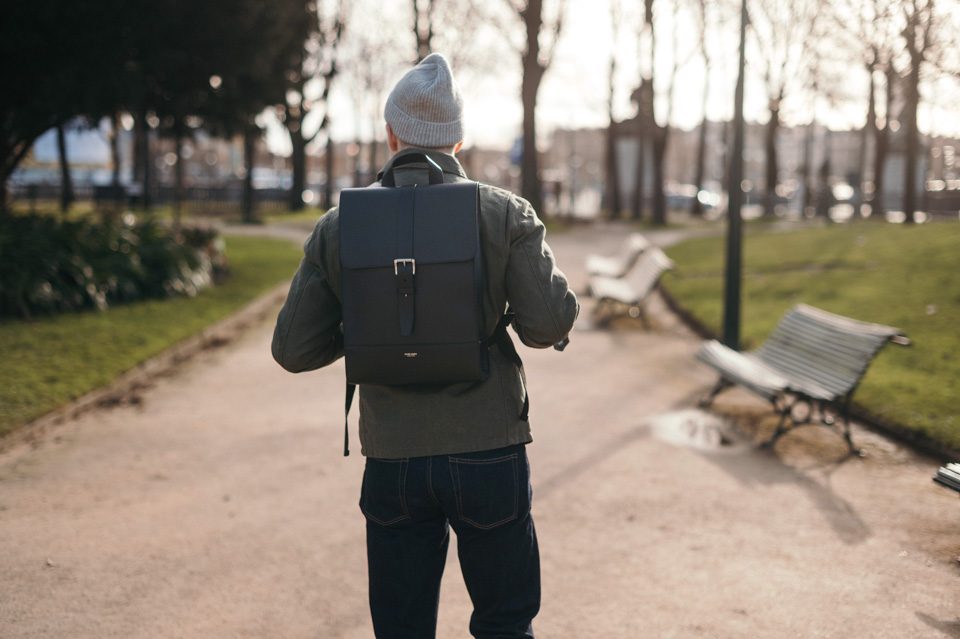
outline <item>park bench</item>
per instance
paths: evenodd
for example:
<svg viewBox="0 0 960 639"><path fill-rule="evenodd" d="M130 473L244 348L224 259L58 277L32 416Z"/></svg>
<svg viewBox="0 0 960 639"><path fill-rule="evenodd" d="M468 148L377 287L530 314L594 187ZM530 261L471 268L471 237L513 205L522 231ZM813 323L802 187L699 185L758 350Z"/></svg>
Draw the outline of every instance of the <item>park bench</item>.
<svg viewBox="0 0 960 639"><path fill-rule="evenodd" d="M705 407L723 390L739 385L770 401L780 418L775 432L763 445L772 447L780 436L796 426L815 424L836 428L836 415L841 416L843 423L842 433L851 454L860 454L853 444L850 432L849 410L852 396L871 361L888 341L907 346L909 341L898 328L863 322L801 304L786 313L766 341L755 351L743 353L731 349L715 340L705 342L695 356L720 373L720 379L700 404Z"/></svg>
<svg viewBox="0 0 960 639"><path fill-rule="evenodd" d="M934 481L942 485L955 491L960 492L960 463L949 463L938 469L937 474L933 477Z"/></svg>
<svg viewBox="0 0 960 639"><path fill-rule="evenodd" d="M651 245L645 236L639 233L631 233L622 248L618 255L610 256L591 254L586 258L586 269L589 275L619 278L624 276L635 263L640 255Z"/></svg>
<svg viewBox="0 0 960 639"><path fill-rule="evenodd" d="M595 325L603 325L624 311L632 318L640 318L644 325L648 325L645 309L646 300L652 291L656 289L664 272L673 268L673 263L659 247L650 246L640 254L633 266L622 277L594 276L589 280L589 292L597 301L593 313Z"/></svg>

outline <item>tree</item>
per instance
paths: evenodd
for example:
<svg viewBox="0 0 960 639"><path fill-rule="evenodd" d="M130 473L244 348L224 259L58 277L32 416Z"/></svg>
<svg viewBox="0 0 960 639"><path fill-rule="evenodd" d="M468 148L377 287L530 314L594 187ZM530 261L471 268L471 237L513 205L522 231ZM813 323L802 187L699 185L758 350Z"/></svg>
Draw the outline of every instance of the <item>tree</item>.
<svg viewBox="0 0 960 639"><path fill-rule="evenodd" d="M60 209L63 214L67 213L74 200L74 193L68 157L65 132L63 123L59 123L56 127L56 132L59 164L61 177L60 198Z"/></svg>
<svg viewBox="0 0 960 639"><path fill-rule="evenodd" d="M612 31L611 46L608 73L608 93L607 106L608 124L605 142L606 203L608 218L613 219L619 218L622 207L620 189L619 170L614 129L614 107L616 87L617 61L618 55L617 48L622 18L622 13L619 0L610 0L610 14Z"/></svg>
<svg viewBox="0 0 960 639"><path fill-rule="evenodd" d="M235 11L229 25L231 34L218 41L216 70L219 83L212 91L212 98L204 115L205 127L217 134L229 137L242 135L244 166L242 206L243 221L250 223L256 220L253 181L257 143L262 135L260 115L264 110L284 102L288 74L298 72L303 44L308 36L311 15L306 4L300 0L287 0L265 3L254 0L237 0L245 4Z"/></svg>
<svg viewBox="0 0 960 639"><path fill-rule="evenodd" d="M935 0L906 0L900 4L903 23L902 37L907 55L907 69L904 79L904 107L901 117L901 125L905 130L905 160L903 205L906 223L916 222L917 195L916 191L917 179L917 162L919 158L919 134L917 118L921 96L920 92L921 74L936 45L937 30L939 26L939 16L935 9Z"/></svg>
<svg viewBox="0 0 960 639"><path fill-rule="evenodd" d="M694 182L697 193L691 202L690 215L695 216L700 216L704 213L700 195L704 185L705 175L706 153L708 127L709 123L707 110L711 86L712 61L708 44L708 26L710 18L710 13L707 0L695 0L697 11L696 15L698 31L699 51L703 63L704 75L704 80L702 89L701 120L698 132L697 147L695 159Z"/></svg>
<svg viewBox="0 0 960 639"><path fill-rule="evenodd" d="M416 43L416 62L418 62L427 56L432 51L432 47L434 34L434 24L435 4L434 0L411 0L413 12L413 31Z"/></svg>
<svg viewBox="0 0 960 639"><path fill-rule="evenodd" d="M656 53L657 49L653 10L653 0L645 0L646 8L644 21L650 47L649 75L646 82L649 86L647 114L648 123L646 127L651 136L650 142L652 151L653 173L653 193L652 222L656 225L665 225L667 213L665 186L666 179L665 164L673 115L676 78L680 68L686 64L686 60L681 60L679 45L679 4L671 3L670 19L672 28L671 47L671 66L664 92L666 96L666 108L660 123L656 116L655 94L657 86L655 82Z"/></svg>
<svg viewBox="0 0 960 639"><path fill-rule="evenodd" d="M299 63L287 75L286 99L278 112L279 118L287 129L291 142L292 185L290 191L289 207L293 210L301 210L304 205L302 196L306 181L306 148L323 130L327 137L327 161L328 171L324 193L323 206L329 208L332 204L333 184L334 178L329 169L333 163L332 153L333 147L330 137L330 115L328 100L333 81L339 71L338 60L339 50L346 22L346 3L342 0L332 2L316 3L308 2L304 3L311 18L310 31L299 54ZM321 113L318 123L310 116ZM309 134L307 128L313 128Z"/></svg>
<svg viewBox="0 0 960 639"><path fill-rule="evenodd" d="M0 213L7 210L7 181L37 140L45 131L63 124L89 109L93 89L101 86L104 78L116 77L120 70L116 59L109 55L112 44L111 26L103 18L103 12L115 8L106 0L102 3L60 3L53 0L15 0L4 5L4 19L0 24L0 57L4 62L0 67L0 164Z"/></svg>
<svg viewBox="0 0 960 639"><path fill-rule="evenodd" d="M652 219L654 224L665 225L667 212L665 186L666 179L665 166L670 134L670 125L673 117L675 84L678 71L690 58L681 60L679 42L679 3L670 3L669 21L672 29L670 67L665 86L658 86L657 81L658 36L666 15L660 11L661 4L656 4L656 13L654 0L644 0L642 18L638 35L640 81L638 89L633 93L633 99L637 106L637 174L632 205L633 217L638 220L642 215L647 158L650 159L653 176ZM658 122L656 103L658 88L665 96L666 108Z"/></svg>
<svg viewBox="0 0 960 639"><path fill-rule="evenodd" d="M809 63L806 48L809 43L809 35L820 6L819 0L793 0L787 3L776 0L755 0L750 5L750 27L759 69L767 95L769 116L764 135L765 167L765 182L764 209L765 215L773 215L776 201L776 190L779 180L779 165L777 151L778 136L781 123L781 110L788 93L799 88L797 84L804 76L804 67Z"/></svg>
<svg viewBox="0 0 960 639"><path fill-rule="evenodd" d="M562 33L565 8L565 0L559 0L553 20L545 18L543 0L505 0L523 23L525 36L520 56L522 65L521 98L523 111L522 130L521 195L532 204L535 210L542 210L542 191L537 147L536 108L539 89L543 78L553 59L557 44ZM550 35L547 46L541 46L541 36L545 33Z"/></svg>
<svg viewBox="0 0 960 639"><path fill-rule="evenodd" d="M347 86L355 108L356 142L358 149L354 164L360 166L364 143L360 130L363 123L369 123L370 136L366 143L366 164L370 173L375 173L379 167L378 148L384 127L382 110L389 82L410 64L410 58L403 53L409 49L409 41L403 37L408 34L392 29L378 29L378 23L383 19L381 15L358 11L351 19L351 28L344 40L342 51L344 75L342 86ZM435 18L431 5L431 11L428 15L431 21ZM429 29L432 38L434 30L432 23Z"/></svg>
<svg viewBox="0 0 960 639"><path fill-rule="evenodd" d="M883 215L884 170L889 140L892 100L898 74L894 68L893 55L897 35L894 23L895 0L831 0L828 6L831 37L838 42L840 51L859 61L866 75L867 85L864 126L861 130L859 155L860 187L864 202L868 193L872 215ZM880 110L880 99L886 94L886 107ZM870 158L871 144L873 153Z"/></svg>

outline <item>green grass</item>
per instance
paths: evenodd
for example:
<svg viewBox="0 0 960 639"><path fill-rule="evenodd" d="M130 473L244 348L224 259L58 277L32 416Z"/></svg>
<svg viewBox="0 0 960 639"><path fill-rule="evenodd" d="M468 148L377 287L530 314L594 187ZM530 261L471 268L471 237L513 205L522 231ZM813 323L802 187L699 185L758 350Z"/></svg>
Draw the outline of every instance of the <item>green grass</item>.
<svg viewBox="0 0 960 639"><path fill-rule="evenodd" d="M143 302L111 308L107 311L66 314L30 322L8 321L0 323L0 351L4 356L0 368L0 435L67 402L109 382L123 372L235 311L272 286L292 275L302 252L295 244L282 240L246 237L227 237L226 242L231 271L230 277L220 285L204 291L194 298L176 298Z"/></svg>
<svg viewBox="0 0 960 639"><path fill-rule="evenodd" d="M263 215L263 221L268 224L281 223L292 223L300 225L307 225L311 227L316 224L325 211L315 208L306 208L297 212L292 212L274 213Z"/></svg>
<svg viewBox="0 0 960 639"><path fill-rule="evenodd" d="M857 319L898 326L914 341L910 348L888 345L873 362L854 400L871 412L933 438L955 450L960 448L960 239L960 225L943 223L912 227L873 223L857 223L849 225L778 233L750 228L744 242L744 291L742 313L743 348L748 349L759 345L790 306L803 302ZM723 237L689 240L667 250L679 268L664 279L667 288L680 303L713 330L720 331L722 308Z"/></svg>

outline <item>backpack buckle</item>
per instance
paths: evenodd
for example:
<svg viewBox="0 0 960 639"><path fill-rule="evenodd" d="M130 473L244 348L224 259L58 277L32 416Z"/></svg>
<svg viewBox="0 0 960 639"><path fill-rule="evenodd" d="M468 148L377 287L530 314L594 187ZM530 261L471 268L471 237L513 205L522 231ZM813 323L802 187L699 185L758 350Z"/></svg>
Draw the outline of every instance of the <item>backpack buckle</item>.
<svg viewBox="0 0 960 639"><path fill-rule="evenodd" d="M416 264L416 260L412 258L402 258L393 260L395 276L399 274L399 269L400 265L410 264L411 268L411 274L415 274Z"/></svg>

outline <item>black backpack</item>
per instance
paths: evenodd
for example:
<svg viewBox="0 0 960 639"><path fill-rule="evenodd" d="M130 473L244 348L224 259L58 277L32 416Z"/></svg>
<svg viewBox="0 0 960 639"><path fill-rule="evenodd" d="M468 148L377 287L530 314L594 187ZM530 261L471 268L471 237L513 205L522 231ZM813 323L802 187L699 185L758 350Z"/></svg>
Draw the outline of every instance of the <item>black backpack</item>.
<svg viewBox="0 0 960 639"><path fill-rule="evenodd" d="M345 413L349 412L356 384L410 385L415 384L441 385L484 380L489 374L489 347L495 343L519 366L523 366L506 330L512 315L504 314L492 335L484 335L483 296L485 292L479 225L479 184L475 182L443 183L442 169L425 154L413 153L400 157L382 177L381 185L342 190L339 205L339 242L343 328L347 386ZM427 164L430 185L396 187L392 169L413 163ZM345 424L344 455L349 454L347 429ZM527 419L526 403L521 418Z"/></svg>

